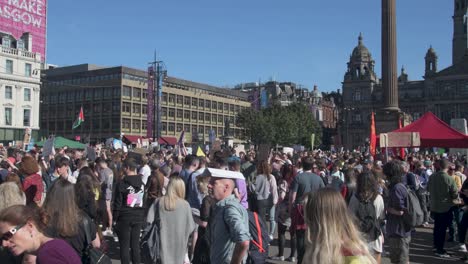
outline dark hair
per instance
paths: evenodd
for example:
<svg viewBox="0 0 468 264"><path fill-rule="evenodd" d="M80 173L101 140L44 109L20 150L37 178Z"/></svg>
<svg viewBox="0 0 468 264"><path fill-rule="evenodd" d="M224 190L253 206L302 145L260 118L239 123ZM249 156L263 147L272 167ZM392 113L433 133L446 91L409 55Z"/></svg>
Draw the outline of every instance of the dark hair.
<svg viewBox="0 0 468 264"><path fill-rule="evenodd" d="M64 166L68 166L70 165L70 161L68 160L69 159L63 156L60 156L55 159L55 168L60 168Z"/></svg>
<svg viewBox="0 0 468 264"><path fill-rule="evenodd" d="M26 224L28 221L32 221L36 227L39 232L44 233L46 227L45 223L46 217L45 211L40 208L36 207L30 207L23 205L14 205L0 211L0 222L5 222L15 226L20 225Z"/></svg>
<svg viewBox="0 0 468 264"><path fill-rule="evenodd" d="M0 162L0 168L4 169L8 169L10 166L8 162L4 160Z"/></svg>
<svg viewBox="0 0 468 264"><path fill-rule="evenodd" d="M81 201L88 200L91 196L94 200L95 194L95 189L99 186L99 182L97 182L97 179L92 174L88 174L88 173L84 171L82 172L80 171L79 175L78 175L76 184L74 185L75 189L76 199L78 205L80 200Z"/></svg>
<svg viewBox="0 0 468 264"><path fill-rule="evenodd" d="M377 186L377 182L376 179L372 173L368 172L362 172L357 178L356 193L356 197L361 201L374 201L378 194Z"/></svg>
<svg viewBox="0 0 468 264"><path fill-rule="evenodd" d="M302 166L304 171L308 171L313 169L314 163L314 159L311 157L306 157L302 159Z"/></svg>
<svg viewBox="0 0 468 264"><path fill-rule="evenodd" d="M134 159L129 158L125 160L123 164L123 168L125 168L129 169L133 171L137 169L138 168L138 164L136 163Z"/></svg>
<svg viewBox="0 0 468 264"><path fill-rule="evenodd" d="M80 212L76 202L76 198L74 186L70 182L62 178L58 178L52 185L48 192L42 208L44 209L47 215L47 226L53 230L55 230L57 235L61 237L74 237L78 232L81 219L79 212Z"/></svg>
<svg viewBox="0 0 468 264"><path fill-rule="evenodd" d="M384 165L382 169L385 175L392 185L399 183L402 181L402 177L404 173L401 161L397 160L392 160Z"/></svg>
<svg viewBox="0 0 468 264"><path fill-rule="evenodd" d="M448 169L450 164L449 165L449 161L446 159L442 159L438 161L439 165L439 166L441 170L446 169Z"/></svg>

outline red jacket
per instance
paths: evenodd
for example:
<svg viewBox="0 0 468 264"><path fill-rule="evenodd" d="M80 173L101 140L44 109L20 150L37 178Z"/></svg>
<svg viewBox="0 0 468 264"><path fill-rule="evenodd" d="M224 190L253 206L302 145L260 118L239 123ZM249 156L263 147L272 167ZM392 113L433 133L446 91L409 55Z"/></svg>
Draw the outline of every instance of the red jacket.
<svg viewBox="0 0 468 264"><path fill-rule="evenodd" d="M23 191L25 192L26 198L26 204L28 205L32 203L37 203L41 201L42 200L42 196L44 189L42 178L39 174L34 174L27 176L23 182Z"/></svg>

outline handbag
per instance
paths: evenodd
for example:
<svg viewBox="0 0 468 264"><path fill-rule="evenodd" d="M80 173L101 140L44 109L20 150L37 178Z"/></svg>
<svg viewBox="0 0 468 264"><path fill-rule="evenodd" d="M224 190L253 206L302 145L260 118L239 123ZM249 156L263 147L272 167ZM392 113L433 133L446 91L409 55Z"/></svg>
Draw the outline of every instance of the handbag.
<svg viewBox="0 0 468 264"><path fill-rule="evenodd" d="M83 219L86 240L87 244L82 257L82 263L87 264L112 264L112 262L110 258L99 249L95 248L92 245L91 234L90 222L86 216Z"/></svg>

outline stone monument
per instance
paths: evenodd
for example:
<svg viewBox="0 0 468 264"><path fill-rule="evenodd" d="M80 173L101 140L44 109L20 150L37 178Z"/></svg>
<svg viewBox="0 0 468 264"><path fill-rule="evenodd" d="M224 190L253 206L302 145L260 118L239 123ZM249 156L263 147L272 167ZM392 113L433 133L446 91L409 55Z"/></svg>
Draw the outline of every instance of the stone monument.
<svg viewBox="0 0 468 264"><path fill-rule="evenodd" d="M399 99L398 94L397 61L397 52L396 21L396 0L382 0L382 39L382 85L384 97L384 105L379 109L377 109L375 118L376 122L376 133L378 134L392 131L399 128L399 121L401 118L403 127L408 121L404 114L400 110L398 102Z"/></svg>

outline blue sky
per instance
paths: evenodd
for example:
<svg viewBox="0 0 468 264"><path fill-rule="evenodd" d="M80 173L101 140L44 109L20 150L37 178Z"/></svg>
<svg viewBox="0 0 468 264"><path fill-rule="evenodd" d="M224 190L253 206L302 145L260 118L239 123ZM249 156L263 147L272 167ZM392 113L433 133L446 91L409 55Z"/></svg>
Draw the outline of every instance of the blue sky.
<svg viewBox="0 0 468 264"><path fill-rule="evenodd" d="M219 86L232 86L243 82L266 81L272 79L279 81L292 81L310 88L316 83L322 91L340 90L350 53L356 45L359 32L363 33L364 43L370 50L376 63L376 73L381 77L380 33L381 9L379 0L293 0L289 1L267 0L163 0L48 0L48 63L63 66L84 63L91 63L106 66L124 65L145 70L156 49L159 58L165 62L169 75L193 81ZM424 55L431 44L439 56L439 70L451 65L453 22L453 0L397 0L398 68L404 65L411 80L419 80L424 73Z"/></svg>

